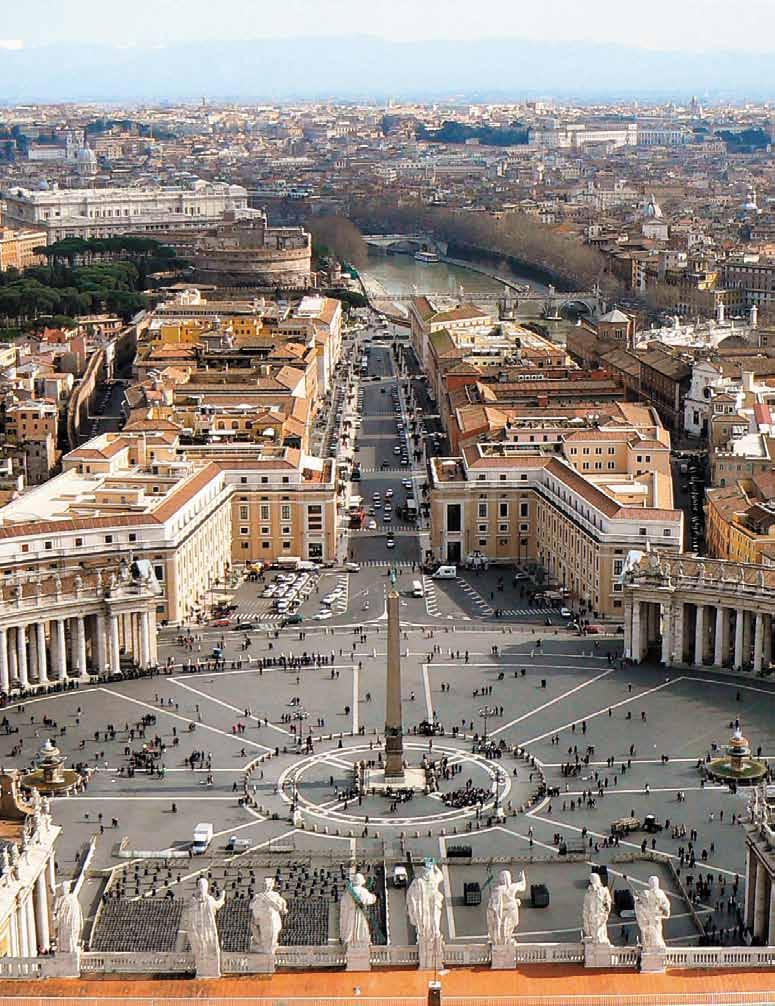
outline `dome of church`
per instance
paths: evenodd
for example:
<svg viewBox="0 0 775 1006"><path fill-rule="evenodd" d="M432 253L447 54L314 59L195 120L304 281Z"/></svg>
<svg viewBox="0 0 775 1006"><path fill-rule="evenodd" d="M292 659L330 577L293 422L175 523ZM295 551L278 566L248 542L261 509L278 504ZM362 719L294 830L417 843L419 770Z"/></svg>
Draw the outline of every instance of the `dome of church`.
<svg viewBox="0 0 775 1006"><path fill-rule="evenodd" d="M658 219L662 218L662 211L653 194L652 194L642 210L643 218L650 219Z"/></svg>

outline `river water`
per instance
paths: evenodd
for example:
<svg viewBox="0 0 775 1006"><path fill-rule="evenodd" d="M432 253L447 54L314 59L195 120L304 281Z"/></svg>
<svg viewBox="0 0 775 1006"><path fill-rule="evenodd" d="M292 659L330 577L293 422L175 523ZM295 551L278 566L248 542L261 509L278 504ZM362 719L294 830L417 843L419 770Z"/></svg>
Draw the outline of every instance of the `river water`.
<svg viewBox="0 0 775 1006"><path fill-rule="evenodd" d="M492 277L461 266L441 262L435 263L419 263L410 255L377 255L369 255L368 263L363 272L367 277L378 282L388 294L395 296L410 295L414 292L457 296L462 286L464 296L472 296L478 293L504 293L504 285ZM508 278L521 285L528 285L537 293L548 293L547 287L521 276L509 273Z"/></svg>
<svg viewBox="0 0 775 1006"><path fill-rule="evenodd" d="M493 277L459 265L444 262L432 263L417 262L411 255L387 255L371 254L365 269L361 270L361 277L369 289L371 296L379 299L383 292L386 302L392 297L407 297L414 294L445 295L475 302L478 294L489 294L488 301L484 305L495 311L495 305L491 298L493 294L505 294L504 284ZM542 318L545 303L541 297L528 300L515 294L518 304L517 319L524 322L530 321L539 322L552 342L564 345L569 330L573 327L573 323L565 319L551 320ZM521 286L529 286L532 293L548 295L548 287L525 276L503 270L510 281ZM397 303L392 310L404 316L408 313L405 303Z"/></svg>

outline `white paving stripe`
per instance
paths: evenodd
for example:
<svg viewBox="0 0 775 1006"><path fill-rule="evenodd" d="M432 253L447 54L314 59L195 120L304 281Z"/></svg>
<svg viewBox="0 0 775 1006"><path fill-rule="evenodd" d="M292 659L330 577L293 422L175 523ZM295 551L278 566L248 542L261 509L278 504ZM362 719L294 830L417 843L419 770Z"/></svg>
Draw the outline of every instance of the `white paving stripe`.
<svg viewBox="0 0 775 1006"><path fill-rule="evenodd" d="M244 709L240 709L224 701L199 690L188 684L177 677L173 677L168 679L180 687L185 689L203 698L208 700L214 704L222 706L237 714L239 718L246 719ZM294 736L290 732L275 724L270 720L266 725L270 728L278 731L289 736ZM247 718L251 719L260 726L264 726L263 719L252 714ZM268 751L273 750L270 746L256 742L256 746L261 747ZM245 735L231 735L239 738Z"/></svg>
<svg viewBox="0 0 775 1006"><path fill-rule="evenodd" d="M187 723L192 722L191 717L185 717L154 705L105 688L100 688L99 690L128 702L135 704L151 711L155 714L161 713ZM202 722L196 722L197 729L204 729L257 749L264 751L273 750L265 745L249 740L243 736L239 737L221 729Z"/></svg>
<svg viewBox="0 0 775 1006"><path fill-rule="evenodd" d="M593 684L612 673L614 669L610 668L589 680L578 685L568 691L557 697L548 701L535 709L518 717L506 724L492 731L490 735L494 736L551 706L565 699L584 688Z"/></svg>
<svg viewBox="0 0 775 1006"><path fill-rule="evenodd" d="M657 686L636 694L629 695L627 699L621 701L586 714L581 714L576 718L560 726L555 727L535 737L522 741L521 746L525 747L531 744L536 743L561 731L569 728L583 719L588 721L603 715L607 715L608 709L615 709L653 694L684 679L680 677L675 679L671 679Z"/></svg>

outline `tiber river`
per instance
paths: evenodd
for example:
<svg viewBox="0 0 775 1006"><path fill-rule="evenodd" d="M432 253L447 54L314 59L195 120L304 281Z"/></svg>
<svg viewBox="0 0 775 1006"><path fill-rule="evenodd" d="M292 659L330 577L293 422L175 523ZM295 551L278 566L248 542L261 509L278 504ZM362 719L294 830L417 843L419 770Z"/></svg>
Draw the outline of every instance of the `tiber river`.
<svg viewBox="0 0 775 1006"><path fill-rule="evenodd" d="M487 293L503 293L504 286L493 278L460 266L443 263L420 263L410 255L370 255L364 273L369 277L379 282L390 295L411 295L415 287L418 292L457 295L459 287L463 287L464 294ZM526 277L511 273L510 278L516 283L529 285L535 292L546 293L548 288Z"/></svg>
<svg viewBox="0 0 775 1006"><path fill-rule="evenodd" d="M501 294L505 292L504 285L491 277L455 264L418 262L410 255L390 255L370 254L366 268L360 272L364 280L378 283L388 296L410 296L414 293L441 294L457 297L462 285L463 299L469 299L476 303L476 293ZM567 320L549 320L541 318L545 302L541 299L525 300L514 294L519 302L517 317L524 321L535 319L543 325L552 341L564 345L566 335L574 322ZM537 294L548 294L548 287L527 277L510 271L507 276L515 283L528 286ZM491 309L495 309L495 304L489 299L486 305Z"/></svg>

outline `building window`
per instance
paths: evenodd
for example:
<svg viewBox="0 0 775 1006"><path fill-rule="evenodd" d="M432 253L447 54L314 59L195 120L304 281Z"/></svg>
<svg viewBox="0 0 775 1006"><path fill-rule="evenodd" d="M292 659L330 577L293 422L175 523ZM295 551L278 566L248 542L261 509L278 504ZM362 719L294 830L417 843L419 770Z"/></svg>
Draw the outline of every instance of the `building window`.
<svg viewBox="0 0 775 1006"><path fill-rule="evenodd" d="M240 483L243 484L247 484L248 480L249 479L245 476L241 476L240 479Z"/></svg>
<svg viewBox="0 0 775 1006"><path fill-rule="evenodd" d="M525 518L529 516L529 503L525 502L520 502L520 517Z"/></svg>
<svg viewBox="0 0 775 1006"><path fill-rule="evenodd" d="M270 547L270 542L266 541L262 542L262 548L265 549L269 549Z"/></svg>
<svg viewBox="0 0 775 1006"><path fill-rule="evenodd" d="M609 447L608 450L608 454L611 455L615 455L616 451L617 450L613 447Z"/></svg>
<svg viewBox="0 0 775 1006"><path fill-rule="evenodd" d="M499 518L508 518L509 512L508 503L500 502L499 505Z"/></svg>
<svg viewBox="0 0 775 1006"><path fill-rule="evenodd" d="M291 521L291 508L290 504L283 504L281 507L281 521Z"/></svg>
<svg viewBox="0 0 775 1006"><path fill-rule="evenodd" d="M270 509L268 504L262 504L260 507L260 519L263 521L268 521L270 518Z"/></svg>
<svg viewBox="0 0 775 1006"><path fill-rule="evenodd" d="M488 543L486 538L479 538L478 541L478 545L481 547L486 547Z"/></svg>
<svg viewBox="0 0 775 1006"><path fill-rule="evenodd" d="M245 550L249 549L249 542L243 542L241 543L241 547L244 551Z"/></svg>
<svg viewBox="0 0 775 1006"><path fill-rule="evenodd" d="M286 540L287 541L283 541L282 546L283 550L290 550L291 546L291 542Z"/></svg>
<svg viewBox="0 0 775 1006"><path fill-rule="evenodd" d="M479 518L488 518L488 507L487 503L478 503L478 514Z"/></svg>
<svg viewBox="0 0 775 1006"><path fill-rule="evenodd" d="M83 545L83 538L81 537L76 537L75 540L75 547L82 547Z"/></svg>
<svg viewBox="0 0 775 1006"><path fill-rule="evenodd" d="M249 510L248 506L239 506L239 519L243 521L248 520L248 516Z"/></svg>
<svg viewBox="0 0 775 1006"><path fill-rule="evenodd" d="M266 536L270 535L271 532L269 527L261 527L261 535Z"/></svg>
<svg viewBox="0 0 775 1006"><path fill-rule="evenodd" d="M501 523L503 524L499 524L498 528L499 532L508 532L509 530L509 526L506 522L506 524Z"/></svg>
<svg viewBox="0 0 775 1006"><path fill-rule="evenodd" d="M672 537L672 529L666 528L664 529L663 530L663 537L668 538Z"/></svg>
<svg viewBox="0 0 775 1006"><path fill-rule="evenodd" d="M21 546L21 553L25 553L29 552L29 544L24 542Z"/></svg>
<svg viewBox="0 0 775 1006"><path fill-rule="evenodd" d="M249 527L247 526L241 526L240 529L240 534L243 535L248 535L249 533Z"/></svg>
<svg viewBox="0 0 775 1006"><path fill-rule="evenodd" d="M44 544L44 549L47 550L51 550L53 546L52 542L50 541L45 541Z"/></svg>
<svg viewBox="0 0 775 1006"><path fill-rule="evenodd" d="M647 528L643 527L639 528L639 535L642 536L647 536Z"/></svg>
<svg viewBox="0 0 775 1006"><path fill-rule="evenodd" d="M105 535L105 543L109 544L113 543L113 535Z"/></svg>
<svg viewBox="0 0 775 1006"><path fill-rule="evenodd" d="M447 532L457 533L461 531L462 521L462 508L461 504L447 504Z"/></svg>

